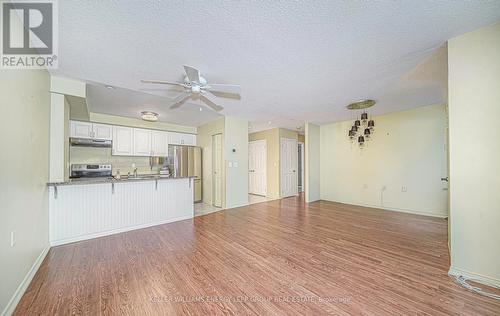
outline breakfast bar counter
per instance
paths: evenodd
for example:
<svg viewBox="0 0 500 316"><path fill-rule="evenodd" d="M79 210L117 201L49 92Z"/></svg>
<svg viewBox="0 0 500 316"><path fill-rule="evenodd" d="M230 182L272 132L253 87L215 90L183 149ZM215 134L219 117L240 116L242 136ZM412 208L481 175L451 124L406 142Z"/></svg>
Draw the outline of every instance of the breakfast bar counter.
<svg viewBox="0 0 500 316"><path fill-rule="evenodd" d="M192 218L194 213L193 198L193 178L173 178L157 176L142 176L134 178L120 179L107 178L103 179L71 180L69 181L48 183L49 189L49 238L52 246L64 244L162 224Z"/></svg>

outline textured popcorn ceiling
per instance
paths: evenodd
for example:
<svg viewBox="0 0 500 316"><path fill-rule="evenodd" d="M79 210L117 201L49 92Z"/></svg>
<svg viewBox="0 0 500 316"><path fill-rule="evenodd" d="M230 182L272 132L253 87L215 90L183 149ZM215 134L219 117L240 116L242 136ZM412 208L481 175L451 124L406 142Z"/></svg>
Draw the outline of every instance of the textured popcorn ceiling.
<svg viewBox="0 0 500 316"><path fill-rule="evenodd" d="M197 66L209 82L241 84L243 93L240 100L219 98L225 114L249 119L254 130L278 126L296 128L306 120L319 123L349 119L353 114L344 109L347 103L366 98L379 100L371 112L378 114L446 101L446 52L442 45L450 38L500 20L500 1L292 1L59 1L59 68L55 73L70 77L158 95L144 97L126 90L107 91L97 88L89 90L89 106L91 111L133 116L153 103L157 110L164 104L162 119L177 123L195 125L213 119L217 115L194 111L196 102L177 112L167 110L168 102L179 91L141 90L152 87L140 83L140 79L183 80L182 64Z"/></svg>

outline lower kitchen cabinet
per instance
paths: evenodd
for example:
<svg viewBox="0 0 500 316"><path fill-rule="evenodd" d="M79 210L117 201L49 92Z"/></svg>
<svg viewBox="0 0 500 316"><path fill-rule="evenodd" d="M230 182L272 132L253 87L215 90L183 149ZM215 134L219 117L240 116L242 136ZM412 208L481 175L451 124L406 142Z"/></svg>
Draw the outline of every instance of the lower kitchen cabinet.
<svg viewBox="0 0 500 316"><path fill-rule="evenodd" d="M193 180L189 178L135 181L111 183L62 185L55 187L49 187L49 239L52 246L109 235L126 231L192 218L194 214L193 195Z"/></svg>

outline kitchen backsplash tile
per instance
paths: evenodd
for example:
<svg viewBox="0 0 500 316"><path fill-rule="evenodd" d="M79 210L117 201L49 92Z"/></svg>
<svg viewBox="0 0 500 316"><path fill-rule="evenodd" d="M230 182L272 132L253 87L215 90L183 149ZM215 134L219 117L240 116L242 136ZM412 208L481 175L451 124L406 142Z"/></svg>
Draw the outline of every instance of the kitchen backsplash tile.
<svg viewBox="0 0 500 316"><path fill-rule="evenodd" d="M115 156L111 155L111 148L81 147L70 147L70 154L69 158L70 164L86 164L109 163L112 165L112 171L114 176L119 169L122 176L128 172L133 173L132 163L136 165L139 174L155 174L159 172L159 167L150 168L149 157Z"/></svg>

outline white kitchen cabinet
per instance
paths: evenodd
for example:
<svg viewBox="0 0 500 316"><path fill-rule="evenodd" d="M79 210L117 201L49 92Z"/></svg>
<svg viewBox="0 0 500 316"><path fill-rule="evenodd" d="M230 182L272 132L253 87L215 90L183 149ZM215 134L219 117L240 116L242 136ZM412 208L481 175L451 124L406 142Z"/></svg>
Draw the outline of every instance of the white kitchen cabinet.
<svg viewBox="0 0 500 316"><path fill-rule="evenodd" d="M133 130L133 155L136 156L150 156L152 155L151 148L151 130L135 128Z"/></svg>
<svg viewBox="0 0 500 316"><path fill-rule="evenodd" d="M164 157L168 155L168 138L169 134L167 132L152 130L151 133L151 148L152 156L155 156Z"/></svg>
<svg viewBox="0 0 500 316"><path fill-rule="evenodd" d="M170 132L168 132L168 144L175 145L180 145L181 143L181 137L180 133Z"/></svg>
<svg viewBox="0 0 500 316"><path fill-rule="evenodd" d="M112 131L113 131L112 154L117 155L131 156L134 154L133 137L133 128L120 126L113 126Z"/></svg>
<svg viewBox="0 0 500 316"><path fill-rule="evenodd" d="M70 121L70 137L75 138L84 138L91 139L92 137L92 123L88 122L74 121Z"/></svg>
<svg viewBox="0 0 500 316"><path fill-rule="evenodd" d="M196 144L196 136L197 135L180 133L170 132L169 135L169 139L168 143L174 145L186 145L195 146Z"/></svg>
<svg viewBox="0 0 500 316"><path fill-rule="evenodd" d="M196 135L190 134L181 134L181 140L180 138L181 145L186 145L195 146L196 144Z"/></svg>
<svg viewBox="0 0 500 316"><path fill-rule="evenodd" d="M95 139L102 140L112 140L112 126L110 125L78 121L70 121L70 137L77 138Z"/></svg>
<svg viewBox="0 0 500 316"><path fill-rule="evenodd" d="M112 140L112 126L110 125L93 123L92 126L93 139L106 140Z"/></svg>

